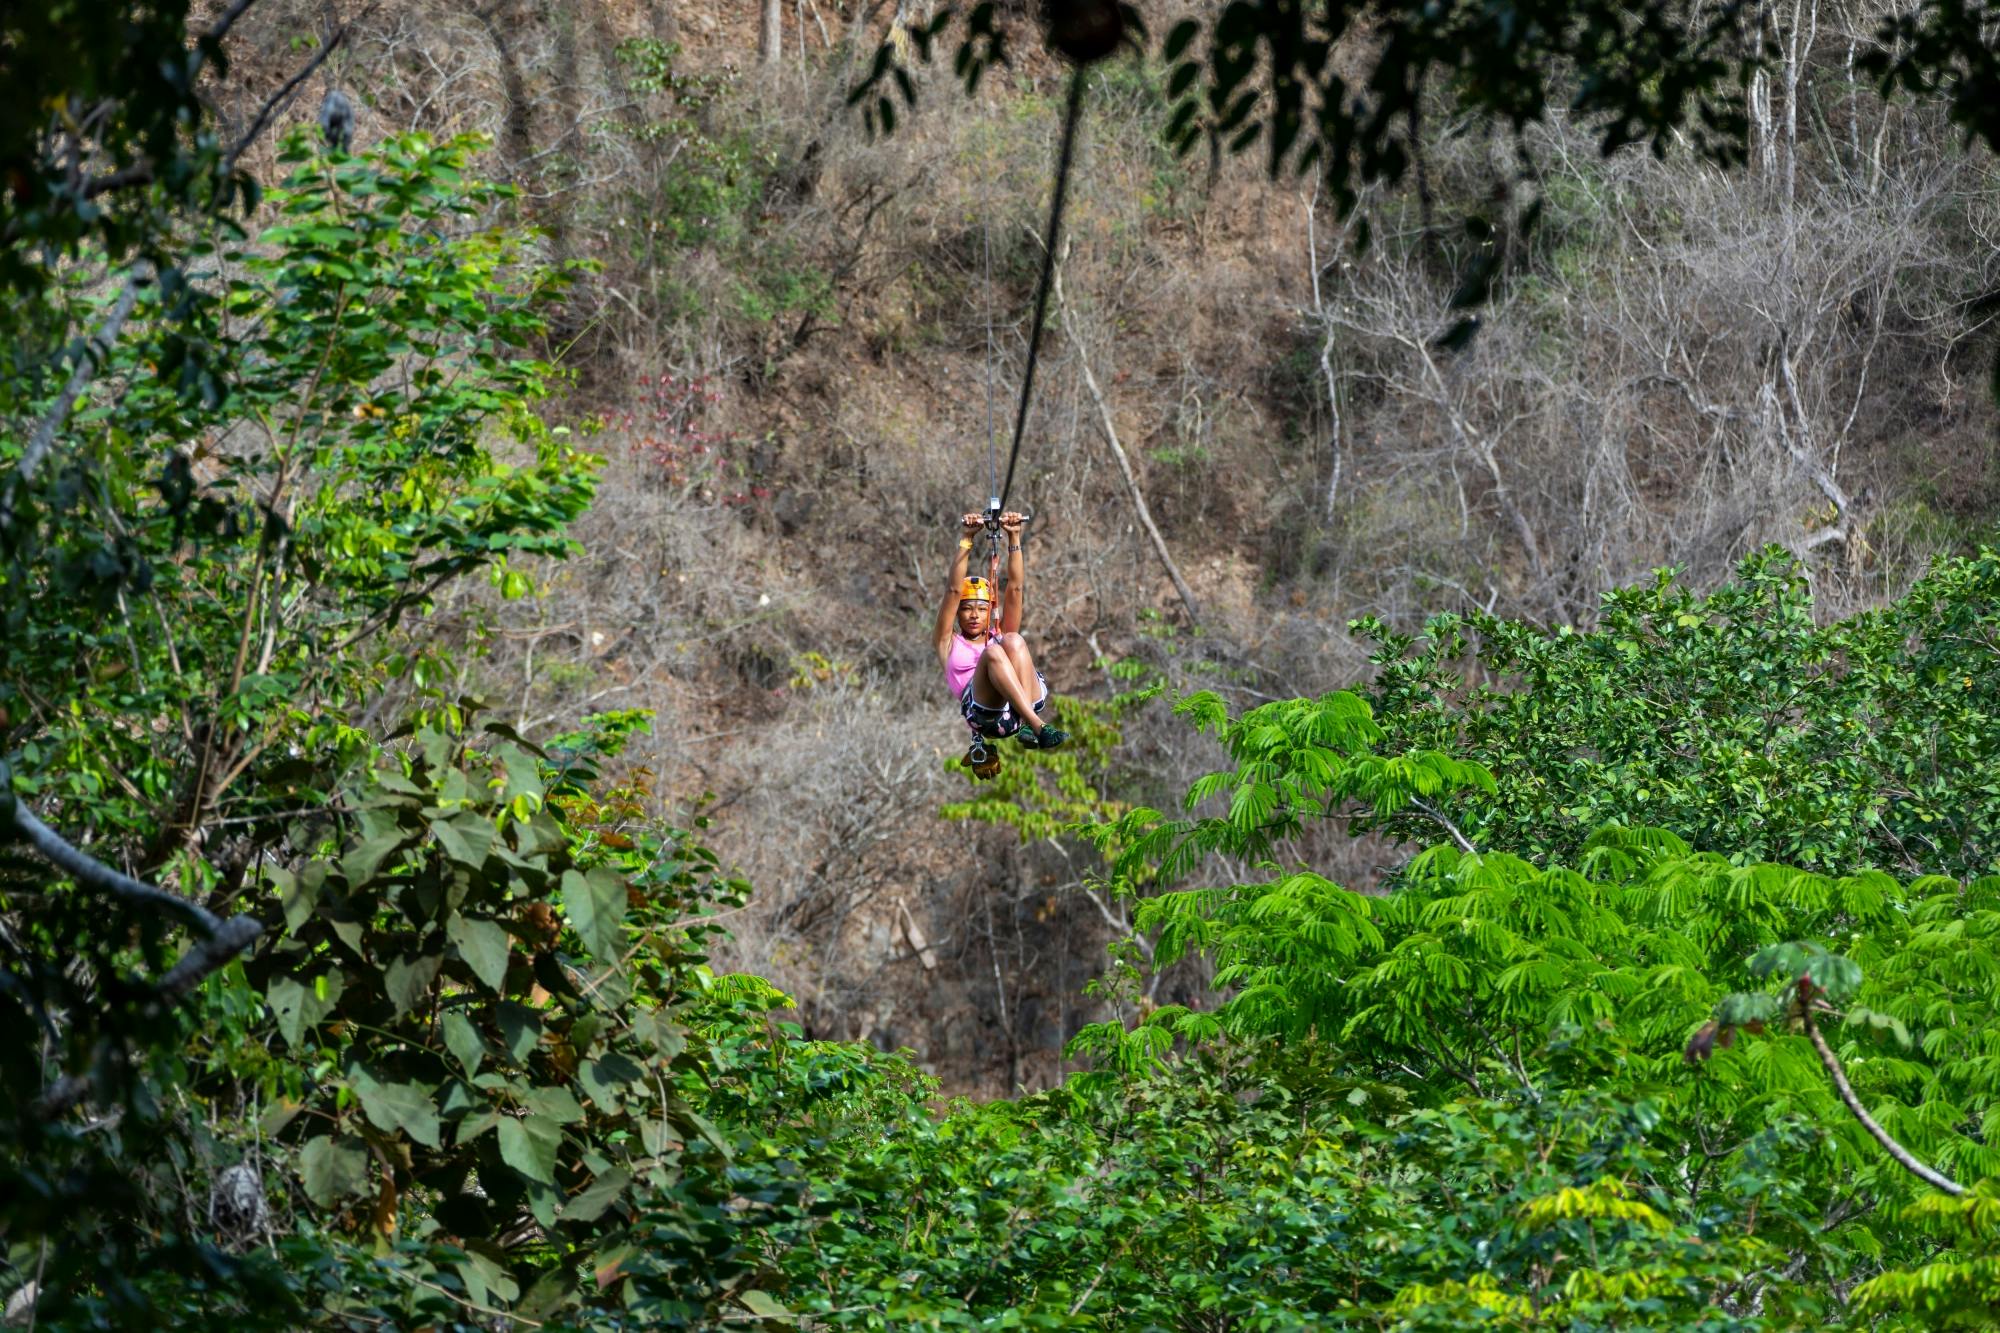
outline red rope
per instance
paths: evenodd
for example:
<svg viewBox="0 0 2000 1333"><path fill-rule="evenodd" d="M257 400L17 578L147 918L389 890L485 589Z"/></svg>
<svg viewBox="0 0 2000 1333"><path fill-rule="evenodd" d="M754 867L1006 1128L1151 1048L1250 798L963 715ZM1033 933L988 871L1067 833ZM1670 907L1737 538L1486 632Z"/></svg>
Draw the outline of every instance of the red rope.
<svg viewBox="0 0 2000 1333"><path fill-rule="evenodd" d="M995 533L990 536L990 549L988 567L987 588L989 604L988 650L992 647L1001 602L999 590L1000 534ZM980 735L977 727L968 717L965 722L975 735Z"/></svg>

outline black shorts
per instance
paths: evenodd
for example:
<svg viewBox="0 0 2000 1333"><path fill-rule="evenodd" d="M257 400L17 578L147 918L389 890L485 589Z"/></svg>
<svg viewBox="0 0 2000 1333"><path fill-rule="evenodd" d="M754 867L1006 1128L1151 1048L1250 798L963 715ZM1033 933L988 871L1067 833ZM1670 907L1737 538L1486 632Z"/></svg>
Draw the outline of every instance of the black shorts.
<svg viewBox="0 0 2000 1333"><path fill-rule="evenodd" d="M974 682L969 680L960 697L962 716L969 725L982 736L993 738L1004 738L1012 735L1020 729L1023 721L1012 713L1011 704L1004 703L998 708L989 708L978 703L974 696ZM1049 692L1045 678L1037 671L1037 681L1040 692L1036 704L1036 711L1039 715L1048 704Z"/></svg>

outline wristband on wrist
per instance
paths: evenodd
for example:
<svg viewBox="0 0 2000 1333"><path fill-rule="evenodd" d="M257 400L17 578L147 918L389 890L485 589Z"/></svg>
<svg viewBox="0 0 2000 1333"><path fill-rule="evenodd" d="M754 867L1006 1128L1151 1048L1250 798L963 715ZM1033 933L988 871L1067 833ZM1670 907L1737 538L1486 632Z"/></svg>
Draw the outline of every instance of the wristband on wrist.
<svg viewBox="0 0 2000 1333"><path fill-rule="evenodd" d="M974 544L972 540L968 538L961 538L958 544L958 548L962 551L970 551Z"/></svg>

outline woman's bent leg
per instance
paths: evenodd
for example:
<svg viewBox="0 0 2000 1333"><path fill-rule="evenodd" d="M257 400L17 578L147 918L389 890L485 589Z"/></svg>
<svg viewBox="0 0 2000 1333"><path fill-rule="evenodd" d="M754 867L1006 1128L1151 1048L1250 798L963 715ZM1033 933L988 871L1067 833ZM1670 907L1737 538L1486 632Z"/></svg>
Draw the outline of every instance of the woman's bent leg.
<svg viewBox="0 0 2000 1333"><path fill-rule="evenodd" d="M1026 725L1037 725L1031 688L1034 677L1029 674L1026 685L1015 672L1009 654L989 648L981 657L973 678L973 699L985 707L997 707L1004 701Z"/></svg>
<svg viewBox="0 0 2000 1333"><path fill-rule="evenodd" d="M993 658L997 651L1006 655L1011 675L1020 687L1021 697L1007 696L1024 725L1038 732L1037 744L1045 748L1053 748L1067 739L1066 734L1047 724L1036 709L1043 700L1045 686L1039 677L1024 638L1017 633L1002 635L981 660Z"/></svg>
<svg viewBox="0 0 2000 1333"><path fill-rule="evenodd" d="M1034 697L1038 704L1045 687L1040 682L1038 672L1024 637L1017 633L1007 633L998 640L998 645L1006 652L1016 678L1023 684L1024 692ZM1034 725L1040 725L1039 714L1029 713L1023 719L1032 719Z"/></svg>

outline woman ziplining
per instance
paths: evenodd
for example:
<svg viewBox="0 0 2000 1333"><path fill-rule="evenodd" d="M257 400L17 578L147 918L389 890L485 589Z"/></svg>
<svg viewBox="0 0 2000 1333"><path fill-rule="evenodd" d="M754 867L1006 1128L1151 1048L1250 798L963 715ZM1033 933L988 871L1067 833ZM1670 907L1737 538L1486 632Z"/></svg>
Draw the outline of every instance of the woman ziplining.
<svg viewBox="0 0 2000 1333"><path fill-rule="evenodd" d="M1030 408L1083 103L1086 67L1111 55L1124 36L1124 6L1116 0L1044 0L1043 24L1048 43L1073 64L1053 180L1043 262L1037 286L1011 446L1004 481L997 477L992 395L992 328L989 316L987 334L987 434L992 495L986 515L967 513L934 631L935 647L948 684L973 735L966 759L974 777L987 780L998 772L999 756L985 742L1014 735L1030 748L1055 749L1067 736L1044 718L1050 693L1019 631L1024 587L1023 515L1004 509L1015 477ZM986 579L967 577L975 536L984 529L995 543ZM997 628L992 616L1002 534L1007 542L1007 576ZM986 243L987 288L991 283L990 235Z"/></svg>
<svg viewBox="0 0 2000 1333"><path fill-rule="evenodd" d="M992 579L967 576L975 537L988 523L980 514L965 513L934 630L935 648L949 688L974 736L968 760L978 776L991 777L999 761L984 741L1014 736L1030 748L1055 749L1068 737L1044 718L1051 695L1020 632L1025 578L1021 536L1024 517L1010 510L997 516L997 527L1007 540L1007 566L1004 596L996 622Z"/></svg>

